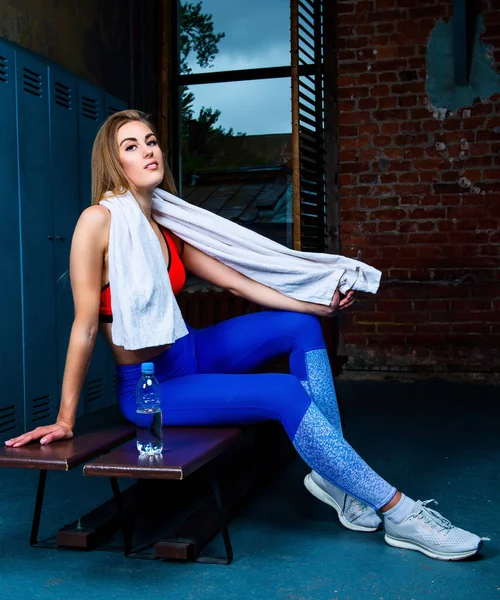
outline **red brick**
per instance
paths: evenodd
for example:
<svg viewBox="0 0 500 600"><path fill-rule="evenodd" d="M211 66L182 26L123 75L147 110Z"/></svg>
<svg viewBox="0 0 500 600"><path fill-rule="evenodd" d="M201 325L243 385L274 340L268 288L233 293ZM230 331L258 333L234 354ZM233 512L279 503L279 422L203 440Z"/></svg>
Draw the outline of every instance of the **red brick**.
<svg viewBox="0 0 500 600"><path fill-rule="evenodd" d="M343 125L339 125L339 135L341 138L344 137L350 137L357 136L359 132L358 127L354 126ZM340 145L342 145L342 141L341 140Z"/></svg>
<svg viewBox="0 0 500 600"><path fill-rule="evenodd" d="M374 136L373 141L374 145L375 145L380 148L384 146L386 146L391 143L391 137L389 136L384 136L380 135L378 136Z"/></svg>
<svg viewBox="0 0 500 600"><path fill-rule="evenodd" d="M387 59L392 58L398 58L398 47L394 46L387 46L385 47L379 47L376 54L377 60ZM387 70L391 71L394 69L389 69Z"/></svg>
<svg viewBox="0 0 500 600"><path fill-rule="evenodd" d="M447 234L439 233L409 233L409 243L412 244L416 243L421 244L438 244L447 242L448 236ZM431 249L435 252L435 248Z"/></svg>
<svg viewBox="0 0 500 600"><path fill-rule="evenodd" d="M349 61L354 60L357 58L357 54L353 51L349 50L338 50L337 55L338 60L341 61Z"/></svg>
<svg viewBox="0 0 500 600"><path fill-rule="evenodd" d="M397 174L393 173L388 173L384 172L386 173L380 173L379 178L381 183L392 183L397 182L398 178Z"/></svg>
<svg viewBox="0 0 500 600"><path fill-rule="evenodd" d="M339 110L341 113L348 112L352 112L356 110L356 102L355 100L351 100L347 101L343 100L344 101L339 101L338 106Z"/></svg>
<svg viewBox="0 0 500 600"><path fill-rule="evenodd" d="M354 161L358 159L358 151L353 149L345 150L341 149L339 152L339 157L340 161L344 162L347 161Z"/></svg>
<svg viewBox="0 0 500 600"><path fill-rule="evenodd" d="M348 86L356 86L358 83L358 78L353 76L341 75L337 78L337 83L339 88L342 88Z"/></svg>
<svg viewBox="0 0 500 600"><path fill-rule="evenodd" d="M363 62L353 62L349 63L339 63L338 68L338 73L341 75L345 74L362 73L366 70L366 64Z"/></svg>
<svg viewBox="0 0 500 600"><path fill-rule="evenodd" d="M385 98L380 98L378 101L378 106L379 110L396 108L398 106L397 99L398 98L392 97L389 97ZM375 102L375 106L371 106L371 108L376 108L377 106L377 102L374 97L373 99ZM360 106L360 108L364 108L361 105Z"/></svg>
<svg viewBox="0 0 500 600"><path fill-rule="evenodd" d="M376 84L377 80L377 75L372 73L364 73L358 76L358 83L362 85L371 85Z"/></svg>
<svg viewBox="0 0 500 600"><path fill-rule="evenodd" d="M379 74L379 79L380 83L395 83L399 81L398 76L396 73L390 72L384 72Z"/></svg>
<svg viewBox="0 0 500 600"><path fill-rule="evenodd" d="M397 96L397 100L398 106L403 107L414 107L418 105L418 96L414 95L409 95L407 96Z"/></svg>
<svg viewBox="0 0 500 600"><path fill-rule="evenodd" d="M363 98L368 95L368 87L362 87L356 86L358 87L351 87L339 89L338 95L339 99L344 99Z"/></svg>
<svg viewBox="0 0 500 600"><path fill-rule="evenodd" d="M399 209L381 209L372 211L371 218L375 220L403 220L406 216L406 211Z"/></svg>
<svg viewBox="0 0 500 600"><path fill-rule="evenodd" d="M342 162L340 165L340 171L343 173L358 173L366 171L370 169L370 165L367 163L365 163L358 161L354 162Z"/></svg>
<svg viewBox="0 0 500 600"><path fill-rule="evenodd" d="M361 174L357 177L359 177L359 181L361 184L370 183L377 183L378 178L377 174Z"/></svg>
<svg viewBox="0 0 500 600"><path fill-rule="evenodd" d="M395 25L392 23L380 23L382 24L377 24L376 29L377 33L384 34L391 33L395 31Z"/></svg>
<svg viewBox="0 0 500 600"><path fill-rule="evenodd" d="M354 8L355 8L354 4L344 3L337 3L337 11L339 14L344 13L350 13L354 12Z"/></svg>
<svg viewBox="0 0 500 600"><path fill-rule="evenodd" d="M411 172L403 173L398 176L398 181L401 183L418 183L419 181L419 174L416 172Z"/></svg>
<svg viewBox="0 0 500 600"><path fill-rule="evenodd" d="M346 124L356 124L365 123L370 121L371 117L370 113L364 112L354 112L352 113L341 113L339 116L339 123Z"/></svg>
<svg viewBox="0 0 500 600"><path fill-rule="evenodd" d="M380 130L382 134L398 134L400 125L396 122L385 122L380 125Z"/></svg>
<svg viewBox="0 0 500 600"><path fill-rule="evenodd" d="M370 91L370 95L376 97L385 97L390 93L389 90L390 90L389 86L385 85L377 85L372 87Z"/></svg>
<svg viewBox="0 0 500 600"><path fill-rule="evenodd" d="M416 147L410 148L405 148L403 152L405 152L403 154L404 158L409 159L421 158L423 155L423 148Z"/></svg>
<svg viewBox="0 0 500 600"><path fill-rule="evenodd" d="M388 222L381 222L377 223L376 231L380 233L383 233L397 230L397 226L396 222L390 221L386 221ZM372 263L374 267L376 265ZM376 267L379 268L381 267Z"/></svg>
<svg viewBox="0 0 500 600"><path fill-rule="evenodd" d="M366 36L370 36L376 33L376 27L372 25L358 25L356 29L356 33L361 36L361 35Z"/></svg>
<svg viewBox="0 0 500 600"><path fill-rule="evenodd" d="M360 161L361 160L368 161L376 159L380 151L376 148L366 148L368 149L361 150L359 154Z"/></svg>

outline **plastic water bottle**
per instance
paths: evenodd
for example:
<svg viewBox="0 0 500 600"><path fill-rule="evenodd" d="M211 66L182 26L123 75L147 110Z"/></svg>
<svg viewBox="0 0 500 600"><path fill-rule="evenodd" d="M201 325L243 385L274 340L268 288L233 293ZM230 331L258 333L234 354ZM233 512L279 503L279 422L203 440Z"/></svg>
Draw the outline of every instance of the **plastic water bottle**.
<svg viewBox="0 0 500 600"><path fill-rule="evenodd" d="M141 455L152 455L161 454L163 449L163 438L161 404L161 388L154 376L154 364L150 362L146 362L141 365L142 375L137 384L136 391L136 411L137 433L137 449Z"/></svg>

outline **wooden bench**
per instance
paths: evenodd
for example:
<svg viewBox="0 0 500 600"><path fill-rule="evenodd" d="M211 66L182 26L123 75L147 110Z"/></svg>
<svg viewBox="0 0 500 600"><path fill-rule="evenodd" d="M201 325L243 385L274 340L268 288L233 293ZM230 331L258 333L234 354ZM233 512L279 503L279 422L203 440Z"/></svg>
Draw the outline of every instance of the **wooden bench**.
<svg viewBox="0 0 500 600"><path fill-rule="evenodd" d="M135 439L86 464L83 471L85 476L94 476L109 477L112 486L117 512L120 517L123 535L125 555L144 557L144 553L134 552L131 522L124 514L122 498L117 479L121 477L142 480L183 480L205 466L209 466L211 484L218 522L211 527L206 528L205 535L198 536L198 543L186 537L175 536L157 541L151 558L165 558L196 561L206 563L229 564L234 558L215 468L212 468L214 460L221 456L235 445L243 436L242 430L234 428L175 428L165 427L164 432L164 447L163 454L149 457L142 457L138 455ZM199 557L200 548L220 529L222 535L226 553L225 558ZM155 511L154 494L151 509Z"/></svg>
<svg viewBox="0 0 500 600"><path fill-rule="evenodd" d="M136 427L128 423L124 423L78 435L70 440L66 440L43 446L38 443L34 443L18 448L0 447L0 467L14 468L35 469L39 470L39 477L30 536L30 546L54 547L53 543L37 541L47 476L47 471L68 471L100 455L105 453L135 436Z"/></svg>
<svg viewBox="0 0 500 600"><path fill-rule="evenodd" d="M139 549L132 547L134 511L142 492L140 486L158 485L168 500L167 527L158 542L158 531L162 531L162 526L156 522L156 514L152 515L155 539L154 552L147 557L229 564L234 557L225 518L233 515L264 485L273 478L278 470L295 457L295 452L281 426L273 421L240 428L165 428L165 446L163 454L155 459L143 459L137 454L134 425L117 421L113 413L95 417L96 413L81 420L77 431L85 431L74 438L45 446L35 443L19 448L0 447L0 467L33 469L40 470L29 543L32 547L48 548L61 547L85 549L101 548L124 551L126 555L146 557ZM38 536L48 470L68 471L85 463L83 475L109 477L112 488L112 498L71 524L64 526L51 538L39 542ZM226 552L225 558L201 557L201 549L221 530ZM138 479L138 483L121 492L117 481L121 477ZM115 533L121 524L124 544L114 545ZM88 431L104 421L109 427ZM188 479L177 492L178 481ZM223 487L224 511L219 485ZM160 512L165 510L161 503Z"/></svg>

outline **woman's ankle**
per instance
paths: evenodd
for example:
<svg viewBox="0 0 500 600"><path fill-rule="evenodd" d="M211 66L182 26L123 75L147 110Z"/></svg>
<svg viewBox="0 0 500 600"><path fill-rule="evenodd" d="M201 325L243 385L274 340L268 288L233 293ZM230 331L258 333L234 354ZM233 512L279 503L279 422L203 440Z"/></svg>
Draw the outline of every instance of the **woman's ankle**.
<svg viewBox="0 0 500 600"><path fill-rule="evenodd" d="M398 504L402 497L402 493L398 491L396 491L396 493L392 499L379 510L383 513L384 513L388 511L394 507Z"/></svg>

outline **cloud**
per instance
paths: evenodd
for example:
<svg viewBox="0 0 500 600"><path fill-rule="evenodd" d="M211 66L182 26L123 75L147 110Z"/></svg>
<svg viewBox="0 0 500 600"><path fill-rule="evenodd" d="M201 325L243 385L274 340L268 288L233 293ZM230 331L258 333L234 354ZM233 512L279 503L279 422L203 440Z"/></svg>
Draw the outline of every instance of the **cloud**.
<svg viewBox="0 0 500 600"><path fill-rule="evenodd" d="M202 106L221 110L221 115L217 124L227 129L231 127L237 132L241 131L250 135L269 133L291 133L291 112L290 79L263 80L189 86L195 95L195 101L193 105L196 116Z"/></svg>
<svg viewBox="0 0 500 600"><path fill-rule="evenodd" d="M225 31L226 37L219 43L219 50L212 67L202 69L191 60L190 65L194 73L258 68L290 65L289 0L253 0L252 3L221 0L203 0L203 12L213 14L216 32ZM202 106L222 110L218 124L226 129L232 127L236 132L240 131L249 134L278 133L289 133L291 129L291 104L290 79L282 79L197 85L193 85L189 88L195 95L193 106L196 116Z"/></svg>

